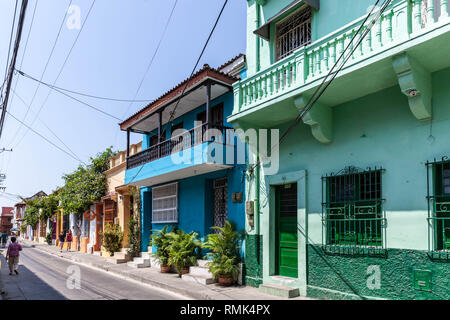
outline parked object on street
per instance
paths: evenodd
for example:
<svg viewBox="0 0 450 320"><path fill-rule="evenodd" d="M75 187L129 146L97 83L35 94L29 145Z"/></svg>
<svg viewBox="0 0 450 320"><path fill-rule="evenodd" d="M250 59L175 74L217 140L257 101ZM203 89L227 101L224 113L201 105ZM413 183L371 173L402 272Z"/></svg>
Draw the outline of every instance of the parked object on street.
<svg viewBox="0 0 450 320"><path fill-rule="evenodd" d="M16 237L11 237L11 242L7 250L6 259L8 262L9 269L10 271L9 275L13 275L13 271L14 272L18 275L18 266L20 253L18 252L22 251L22 246L18 243L16 241Z"/></svg>

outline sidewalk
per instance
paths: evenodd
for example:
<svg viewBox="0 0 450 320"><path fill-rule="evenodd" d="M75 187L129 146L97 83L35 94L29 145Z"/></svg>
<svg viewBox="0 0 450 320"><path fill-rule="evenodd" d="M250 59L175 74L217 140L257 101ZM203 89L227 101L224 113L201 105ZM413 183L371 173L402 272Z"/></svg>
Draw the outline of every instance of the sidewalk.
<svg viewBox="0 0 450 320"><path fill-rule="evenodd" d="M103 270L122 277L135 280L152 286L157 287L197 300L286 300L283 298L262 293L256 288L244 286L222 287L216 284L207 285L182 280L175 274L163 274L154 268L147 268L137 269L129 267L127 264L113 264L109 262L103 257L93 255L79 252L60 252L59 248L45 244L39 244L25 240L19 240L23 245L33 247L37 249L62 258ZM299 297L294 300L310 300L307 298L303 297Z"/></svg>

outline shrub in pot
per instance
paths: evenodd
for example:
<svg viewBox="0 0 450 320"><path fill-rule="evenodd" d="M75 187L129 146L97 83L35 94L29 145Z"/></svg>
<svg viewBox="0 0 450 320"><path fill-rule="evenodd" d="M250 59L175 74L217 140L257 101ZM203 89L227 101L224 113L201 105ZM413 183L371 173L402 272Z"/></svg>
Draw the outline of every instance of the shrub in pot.
<svg viewBox="0 0 450 320"><path fill-rule="evenodd" d="M172 232L168 235L171 239L169 247L169 258L168 263L176 268L180 278L184 274L189 272L189 267L197 265L198 252L201 247L201 242L197 239L198 235L195 231L188 234L181 230L176 230L178 231Z"/></svg>
<svg viewBox="0 0 450 320"><path fill-rule="evenodd" d="M53 235L52 233L47 233L46 238L45 237L46 242L48 245L52 245Z"/></svg>
<svg viewBox="0 0 450 320"><path fill-rule="evenodd" d="M160 230L152 230L152 234L150 244L151 246L155 246L157 249L155 256L159 263L161 267L161 273L169 273L170 269L169 260L169 246L171 239L168 232L169 226L167 225Z"/></svg>
<svg viewBox="0 0 450 320"><path fill-rule="evenodd" d="M101 232L102 241L102 245L105 249L111 256L116 252L117 252L121 249L123 238L123 233L119 225L108 223L107 223L104 228L103 232Z"/></svg>
<svg viewBox="0 0 450 320"><path fill-rule="evenodd" d="M238 233L234 231L233 227L228 220L223 228L217 227L211 228L220 231L217 233L208 235L208 240L203 246L211 250L211 262L208 262L209 271L213 274L214 279L218 280L219 284L226 286L234 284L237 280L240 271L239 264L241 260L240 258L239 251L238 241L240 237Z"/></svg>

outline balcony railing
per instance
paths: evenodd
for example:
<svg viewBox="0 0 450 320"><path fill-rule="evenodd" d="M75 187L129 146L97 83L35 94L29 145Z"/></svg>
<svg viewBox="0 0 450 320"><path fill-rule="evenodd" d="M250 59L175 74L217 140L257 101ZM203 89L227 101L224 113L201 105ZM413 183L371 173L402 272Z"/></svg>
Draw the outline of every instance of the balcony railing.
<svg viewBox="0 0 450 320"><path fill-rule="evenodd" d="M234 142L231 140L233 135L234 129L232 128L216 125L209 125L209 135L207 131L208 125L204 124L204 125L196 127L188 131L184 134L173 137L149 148L128 158L127 163L127 169L131 169L182 151L207 142L213 142L221 144L229 144ZM219 134L214 135L213 130L217 130Z"/></svg>
<svg viewBox="0 0 450 320"><path fill-rule="evenodd" d="M235 106L235 113L245 110L300 87L305 86L325 76L333 66L358 30L365 17L362 17L356 21L296 51L287 57L274 63L269 67L246 79L234 84ZM412 37L429 32L434 27L449 23L449 17L448 0L429 0L424 8L424 0L394 0L356 50L346 65L347 67L367 59L407 41ZM351 45L349 49L354 49Z"/></svg>

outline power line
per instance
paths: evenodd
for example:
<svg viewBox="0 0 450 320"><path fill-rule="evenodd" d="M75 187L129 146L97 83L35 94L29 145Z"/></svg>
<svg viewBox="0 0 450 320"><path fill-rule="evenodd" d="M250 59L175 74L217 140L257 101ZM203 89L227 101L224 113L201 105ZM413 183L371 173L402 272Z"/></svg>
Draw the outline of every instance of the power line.
<svg viewBox="0 0 450 320"><path fill-rule="evenodd" d="M69 152L77 158L79 162L85 163L71 150L72 149L68 147L56 133L52 130L50 128L43 120L38 117L38 119L50 132L51 133L66 147ZM27 104L22 97L16 93L14 89L13 91L14 95L25 105L27 105Z"/></svg>
<svg viewBox="0 0 450 320"><path fill-rule="evenodd" d="M24 126L30 131L31 131L49 143L72 158L77 161L79 161L79 159L78 159L68 152L61 148L50 140L20 120L8 111L6 111L11 117Z"/></svg>
<svg viewBox="0 0 450 320"><path fill-rule="evenodd" d="M26 77L29 79L44 85L52 89L56 89L67 92L87 97L92 98L103 100L121 102L151 102L155 100L151 99L141 100L123 99L106 97L93 95L80 92L56 86L50 84L37 79L37 78L33 77L22 71L17 69L15 70L21 74L21 75Z"/></svg>
<svg viewBox="0 0 450 320"><path fill-rule="evenodd" d="M225 0L225 1L218 16L212 29L207 39L193 69L190 76L187 81L180 96L178 97L176 105L171 113L171 116L166 126L166 130L168 128L169 122L170 124L173 120L174 115L180 101L183 97L189 83L205 51L214 32L216 28L224 10L229 0ZM140 168L136 174L129 183L133 182L145 166L147 164L143 164Z"/></svg>
<svg viewBox="0 0 450 320"><path fill-rule="evenodd" d="M55 85L62 73L75 46L76 45L81 34L84 29L85 25L89 18L93 7L96 1L97 0L93 0L93 1L85 18L74 42L70 49L58 74L54 82L53 81L53 85ZM32 127L43 108L47 102L52 92L51 90L50 90L37 113L31 124ZM16 147L22 142L26 135L28 131L25 132L25 133L15 146Z"/></svg>
<svg viewBox="0 0 450 320"><path fill-rule="evenodd" d="M171 20L176 7L178 2L178 0L176 0L174 4L170 14L165 25L163 32L160 38L156 48L143 76L134 95L133 101L137 96L149 71L158 52L161 44L164 38ZM132 101L130 104L123 115L122 118L124 118L128 112L132 104Z"/></svg>
<svg viewBox="0 0 450 320"><path fill-rule="evenodd" d="M51 89L65 96L93 109L110 117L116 120L121 121L123 120L111 114L83 101L64 92L58 89L56 89L56 87L43 83L43 84L47 86ZM21 71L17 71L19 74L25 77L27 77L27 75ZM38 116L37 114L36 117Z"/></svg>
<svg viewBox="0 0 450 320"><path fill-rule="evenodd" d="M178 106L181 100L182 99L191 79L203 55L216 28L224 10L229 0L225 0L225 1L219 14L212 29L204 46L200 54L194 67L188 80L185 85L181 94L177 100L177 102L174 108L170 113L171 115L169 120L166 126L166 130L167 129L169 125L174 119L175 113Z"/></svg>
<svg viewBox="0 0 450 320"><path fill-rule="evenodd" d="M6 81L7 77L9 60L10 58L11 49L13 36L14 35L14 31L16 16L18 4L18 0L16 0L12 26L11 28L10 39L9 43L8 54L7 59L5 63L5 70L4 81L2 85L2 89Z"/></svg>
<svg viewBox="0 0 450 320"><path fill-rule="evenodd" d="M305 107L299 115L282 135L277 145L272 148L272 150L280 146L289 134L298 124L309 111L313 108L315 104L334 80L339 73L364 39L371 30L374 25L379 19L391 2L393 0L385 0L385 1L376 17L370 23L366 28L348 55L346 55L346 52L350 47L358 34L363 30L364 26L369 19L376 8L380 0L377 0L375 4L361 25L359 29L354 35L330 71L325 77L319 86L308 101ZM251 171L261 164L261 160L259 160L252 166ZM344 59L340 67L335 72L334 70L339 64L341 59ZM329 76L333 77L329 80L327 80Z"/></svg>
<svg viewBox="0 0 450 320"><path fill-rule="evenodd" d="M74 0L70 0L68 7L65 12L64 16L60 24L58 32L53 44L50 54L47 60L40 78L42 80L46 72L49 65L54 52L61 33L63 27L68 13L68 10L71 5L73 1ZM33 96L29 105L28 106L25 116L23 117L23 121L25 121L28 115L30 109L37 95L37 93L40 87L39 83L35 90ZM11 145L14 142L21 129L21 126L19 126L11 141Z"/></svg>
<svg viewBox="0 0 450 320"><path fill-rule="evenodd" d="M7 83L5 99L2 106L2 111L0 121L0 139L2 134L8 103L13 76L13 72L15 68L19 48L21 39L26 11L28 3L28 0L23 0L21 9L19 19L14 48L13 54L10 66Z"/></svg>

